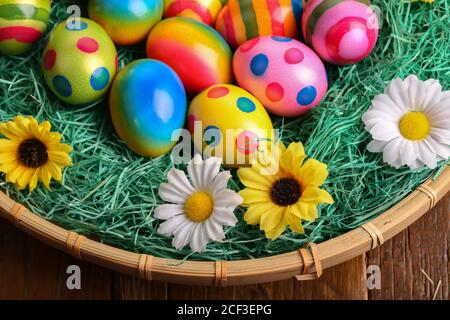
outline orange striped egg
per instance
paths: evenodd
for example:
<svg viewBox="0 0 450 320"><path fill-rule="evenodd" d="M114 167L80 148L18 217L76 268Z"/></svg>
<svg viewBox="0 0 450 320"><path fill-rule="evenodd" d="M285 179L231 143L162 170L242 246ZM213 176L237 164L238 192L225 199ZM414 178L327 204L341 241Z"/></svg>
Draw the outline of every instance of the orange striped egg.
<svg viewBox="0 0 450 320"><path fill-rule="evenodd" d="M0 3L0 54L9 55L19 55L24 53L31 49L34 44L40 39L48 24L50 14L51 0L2 0Z"/></svg>
<svg viewBox="0 0 450 320"><path fill-rule="evenodd" d="M302 11L302 0L229 0L227 5L225 5L217 17L216 28L226 40L232 48L236 48L241 44L255 37L269 35L290 37L294 38L299 34L300 22Z"/></svg>
<svg viewBox="0 0 450 320"><path fill-rule="evenodd" d="M169 17L180 16L194 19L200 22L213 26L215 22L217 16L226 0L165 0L165 12L164 14L167 19Z"/></svg>

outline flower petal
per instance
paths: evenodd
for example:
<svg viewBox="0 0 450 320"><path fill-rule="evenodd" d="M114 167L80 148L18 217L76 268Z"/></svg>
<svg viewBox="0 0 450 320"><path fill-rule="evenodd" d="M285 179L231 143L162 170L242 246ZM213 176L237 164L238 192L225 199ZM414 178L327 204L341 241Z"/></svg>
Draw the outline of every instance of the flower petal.
<svg viewBox="0 0 450 320"><path fill-rule="evenodd" d="M196 154L193 159L189 162L187 169L189 176L190 179L194 188L198 191L200 190L204 190L204 187L202 181L203 176L202 172L203 164L203 160L200 154Z"/></svg>
<svg viewBox="0 0 450 320"><path fill-rule="evenodd" d="M328 176L327 166L323 163L317 160L313 159L308 159L305 163L299 170L298 177L302 186L312 185L317 186L321 186L325 181Z"/></svg>
<svg viewBox="0 0 450 320"><path fill-rule="evenodd" d="M16 153L19 145L20 144L15 141L14 141L6 139L0 139L0 153L6 152L11 153ZM1 159L0 161L1 163Z"/></svg>
<svg viewBox="0 0 450 320"><path fill-rule="evenodd" d="M64 167L68 166L72 164L72 160L70 156L67 153L59 151L48 151L49 159L54 162L60 167Z"/></svg>
<svg viewBox="0 0 450 320"><path fill-rule="evenodd" d="M372 140L367 146L368 151L375 153L378 153L383 152L384 147L386 146L387 142L383 141L376 140Z"/></svg>
<svg viewBox="0 0 450 320"><path fill-rule="evenodd" d="M251 188L261 190L269 190L276 179L276 176L266 175L262 175L256 170L252 167L253 168L242 168L238 169L237 173L240 180L245 186Z"/></svg>
<svg viewBox="0 0 450 320"><path fill-rule="evenodd" d="M192 251L200 253L205 251L206 250L206 246L209 240L206 234L206 232L202 224L197 224L193 231L191 232L190 239L190 246Z"/></svg>
<svg viewBox="0 0 450 320"><path fill-rule="evenodd" d="M304 230L302 225L301 220L298 216L294 215L289 215L288 219L287 221L292 231L300 233L304 233Z"/></svg>
<svg viewBox="0 0 450 320"><path fill-rule="evenodd" d="M161 183L159 189L159 194L160 196L164 201L179 204L184 204L186 200L186 197L182 195L175 189L174 188L172 184L166 183Z"/></svg>
<svg viewBox="0 0 450 320"><path fill-rule="evenodd" d="M274 206L272 210L263 214L261 217L260 225L260 229L265 231L269 231L277 227L283 217L284 213L286 209L285 207Z"/></svg>
<svg viewBox="0 0 450 320"><path fill-rule="evenodd" d="M190 183L186 176L184 172L175 168L170 169L170 170L167 175L168 182L173 189L177 191L177 193L185 197L195 192L195 190Z"/></svg>
<svg viewBox="0 0 450 320"><path fill-rule="evenodd" d="M188 221L182 225L178 228L176 230L174 233L174 237L172 241L172 246L179 250L183 249L190 241L192 232L196 227L198 225L192 222Z"/></svg>
<svg viewBox="0 0 450 320"><path fill-rule="evenodd" d="M236 193L235 191L227 189L223 189L223 190L215 194L214 203L215 207L225 207L232 210L232 211L238 206L242 203L243 200L241 196Z"/></svg>
<svg viewBox="0 0 450 320"><path fill-rule="evenodd" d="M310 185L302 193L301 197L301 201L311 202L317 204L322 203L331 204L335 203L331 195L326 191L315 186Z"/></svg>
<svg viewBox="0 0 450 320"><path fill-rule="evenodd" d="M244 190L239 191L239 195L243 198L243 202L242 205L244 206L248 206L252 204L264 202L271 202L269 191L265 191L248 188L242 189Z"/></svg>
<svg viewBox="0 0 450 320"><path fill-rule="evenodd" d="M227 188L228 182L231 178L232 177L230 172L228 171L224 171L219 173L218 173L210 185L210 190L211 190L213 195L214 195Z"/></svg>
<svg viewBox="0 0 450 320"><path fill-rule="evenodd" d="M247 223L251 225L255 225L260 224L262 215L268 212L272 212L277 209L277 206L271 202L263 202L265 203L260 203L252 205L249 207L244 215L244 219Z"/></svg>
<svg viewBox="0 0 450 320"><path fill-rule="evenodd" d="M235 226L235 225L238 221L233 211L226 208L220 207L215 207L212 216L213 221L221 225L231 226Z"/></svg>
<svg viewBox="0 0 450 320"><path fill-rule="evenodd" d="M265 230L265 236L269 239L274 240L276 239L286 230L287 220L286 214L283 213L281 218L279 222L274 228L269 230Z"/></svg>
<svg viewBox="0 0 450 320"><path fill-rule="evenodd" d="M214 220L210 219L204 222L205 229L209 238L212 240L220 242L225 238L225 236L222 225L219 224L214 222Z"/></svg>
<svg viewBox="0 0 450 320"><path fill-rule="evenodd" d="M177 215L172 218L167 220L159 225L159 227L157 232L163 235L167 236L171 236L177 229L185 224L191 221L184 215Z"/></svg>
<svg viewBox="0 0 450 320"><path fill-rule="evenodd" d="M210 186L215 178L218 174L219 173L222 160L216 157L212 157L207 159L203 162L202 175L202 184L203 188L210 188Z"/></svg>
<svg viewBox="0 0 450 320"><path fill-rule="evenodd" d="M166 220L171 218L177 215L185 213L184 212L184 206L179 204L165 204L158 206L155 210L153 216L158 219Z"/></svg>

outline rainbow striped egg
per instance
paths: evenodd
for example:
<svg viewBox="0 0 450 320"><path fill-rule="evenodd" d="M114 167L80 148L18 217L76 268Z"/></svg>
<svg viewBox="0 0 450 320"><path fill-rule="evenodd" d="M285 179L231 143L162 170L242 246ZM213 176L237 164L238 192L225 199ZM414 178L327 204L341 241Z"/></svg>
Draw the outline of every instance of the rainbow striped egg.
<svg viewBox="0 0 450 320"><path fill-rule="evenodd" d="M0 54L9 55L20 55L25 53L30 50L35 43L40 39L44 31L46 30L50 15L51 4L51 0L2 0L0 3Z"/></svg>
<svg viewBox="0 0 450 320"><path fill-rule="evenodd" d="M302 9L302 0L229 0L227 5L225 5L217 17L216 28L228 42L232 48L236 48L242 43L255 37L268 35L283 36L294 38L299 32Z"/></svg>
<svg viewBox="0 0 450 320"><path fill-rule="evenodd" d="M162 61L169 65L180 77L189 95L194 95L214 84L225 83L230 83L232 80L232 72L231 68L232 54L231 50L228 45L218 32L209 26L189 18L179 17L173 17L162 21L151 31L147 43L147 57Z"/></svg>
<svg viewBox="0 0 450 320"><path fill-rule="evenodd" d="M165 13L164 15L166 18L171 17L180 16L194 19L209 25L214 25L216 18L221 9L223 4L227 0L165 0Z"/></svg>
<svg viewBox="0 0 450 320"><path fill-rule="evenodd" d="M184 127L187 108L187 101L185 91L179 78L173 70L164 63L149 59L141 59L128 64L117 76L111 89L110 98L110 110L114 128L119 136L131 150L144 157L154 157L162 155L170 151L177 142L180 135L180 129Z"/></svg>
<svg viewBox="0 0 450 320"><path fill-rule="evenodd" d="M372 8L369 0L310 0L305 4L302 20L302 28L304 37L322 59L333 64L343 65L357 63L369 55L375 47L378 38L379 26L377 14Z"/></svg>
<svg viewBox="0 0 450 320"><path fill-rule="evenodd" d="M110 36L114 42L119 45L134 45L144 40L150 31L162 18L164 7L164 0L90 0L88 9L90 19L100 24Z"/></svg>
<svg viewBox="0 0 450 320"><path fill-rule="evenodd" d="M290 38L275 36L266 36L253 39L241 45L234 55L233 64L236 79L240 86L254 95L271 113L281 116L293 117L304 114L319 104L327 91L328 87L327 77L324 64L314 51L300 42Z"/></svg>
<svg viewBox="0 0 450 320"><path fill-rule="evenodd" d="M117 54L115 46L103 28L89 19L81 18L67 20L59 24L51 31L47 45L43 53L42 66L46 83L56 96L65 102L74 105L82 105L94 102L102 98L106 93L117 71Z"/></svg>

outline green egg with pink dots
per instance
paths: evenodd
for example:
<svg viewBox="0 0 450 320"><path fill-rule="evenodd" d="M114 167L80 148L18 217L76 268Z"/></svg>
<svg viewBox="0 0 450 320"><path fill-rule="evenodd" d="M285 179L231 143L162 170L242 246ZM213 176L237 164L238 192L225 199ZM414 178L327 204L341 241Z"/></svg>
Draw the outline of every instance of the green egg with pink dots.
<svg viewBox="0 0 450 320"><path fill-rule="evenodd" d="M118 69L118 60L116 48L105 30L98 24L88 19L81 18L67 20L59 24L51 31L48 43L45 48L42 57L42 66L46 82L51 91L63 102L73 105L84 105L93 103L103 98L108 91Z"/></svg>

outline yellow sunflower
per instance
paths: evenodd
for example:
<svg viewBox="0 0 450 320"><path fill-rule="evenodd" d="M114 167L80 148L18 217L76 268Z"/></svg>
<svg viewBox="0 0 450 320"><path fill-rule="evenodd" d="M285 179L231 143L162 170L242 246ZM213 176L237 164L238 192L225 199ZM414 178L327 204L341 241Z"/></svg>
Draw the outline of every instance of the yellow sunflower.
<svg viewBox="0 0 450 320"><path fill-rule="evenodd" d="M40 124L32 117L16 116L13 121L0 123L0 133L6 139L0 139L0 172L5 173L7 182L14 183L18 189L24 189L28 186L31 193L35 189L39 179L43 183L46 188L50 189L50 182L52 178L60 182L62 179L62 169L72 164L69 154L72 150L69 145L60 143L61 135L55 132L50 132L51 124L47 121Z"/></svg>
<svg viewBox="0 0 450 320"><path fill-rule="evenodd" d="M239 169L237 173L241 181L247 187L238 193L244 200L242 205L248 208L244 218L247 223L253 225L260 224L260 229L265 231L266 237L273 240L280 236L285 230L288 224L293 231L303 233L302 221L314 221L317 217L317 205L321 203L333 204L334 202L331 195L326 191L319 188L326 180L328 173L326 165L314 159L309 159L303 164L306 157L302 143L292 143L287 148L280 142L275 147L275 151L268 155L268 159L258 159L251 167ZM267 163L272 163L277 160L278 169L271 173L267 168Z"/></svg>

